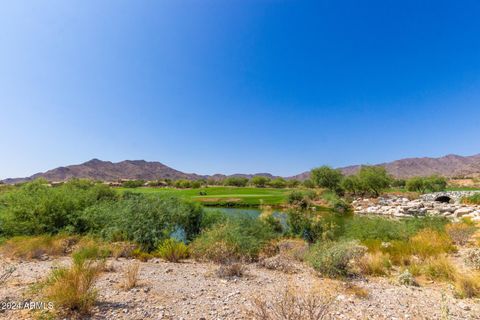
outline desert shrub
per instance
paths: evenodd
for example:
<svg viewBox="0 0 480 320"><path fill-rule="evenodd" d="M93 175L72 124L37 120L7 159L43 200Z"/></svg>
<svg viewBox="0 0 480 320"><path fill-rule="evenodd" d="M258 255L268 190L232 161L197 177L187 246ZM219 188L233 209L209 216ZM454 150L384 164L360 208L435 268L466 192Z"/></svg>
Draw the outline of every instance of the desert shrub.
<svg viewBox="0 0 480 320"><path fill-rule="evenodd" d="M40 236L27 237L25 236L19 236L11 238L4 243L0 249L1 252L6 255L11 257L23 259L42 259L45 255L54 257L55 256L61 256L70 253L72 246L79 241L79 237L75 236L61 235L49 236L51 235L42 235Z"/></svg>
<svg viewBox="0 0 480 320"><path fill-rule="evenodd" d="M290 239L282 239L275 241L275 245L277 249L277 253L283 255L290 257L295 260L300 261L304 260L309 248L308 243L301 239L293 239L295 238Z"/></svg>
<svg viewBox="0 0 480 320"><path fill-rule="evenodd" d="M220 265L216 272L217 276L221 278L226 278L239 277L237 278L244 276L246 272L246 268L245 267L242 263L238 262L231 262L233 263L229 263Z"/></svg>
<svg viewBox="0 0 480 320"><path fill-rule="evenodd" d="M291 209L287 211L287 222L289 233L293 236L298 236L311 243L313 243L319 240L333 240L338 238L342 234L344 225L344 220L342 216L331 212L320 212L304 210Z"/></svg>
<svg viewBox="0 0 480 320"><path fill-rule="evenodd" d="M144 251L140 248L137 248L132 251L132 257L139 260L143 262L146 262L154 257L153 255L149 253Z"/></svg>
<svg viewBox="0 0 480 320"><path fill-rule="evenodd" d="M311 200L312 200L305 192L299 191L293 191L288 194L287 199L287 203L292 206L297 207L301 209L307 209L312 205Z"/></svg>
<svg viewBox="0 0 480 320"><path fill-rule="evenodd" d="M154 196L149 196L138 194L128 194L118 201L105 203L90 207L83 214L83 219L88 230L92 233L97 234L110 241L117 241L128 240L138 243L144 251L153 251L160 242L170 237L172 233L180 229L184 232L187 241L192 240L200 231L202 227L203 210L199 204L192 203L170 195Z"/></svg>
<svg viewBox="0 0 480 320"><path fill-rule="evenodd" d="M404 270L397 278L397 280L400 285L411 286L418 286L418 284L415 278L409 270Z"/></svg>
<svg viewBox="0 0 480 320"><path fill-rule="evenodd" d="M372 253L368 253L359 259L358 260L356 265L359 269L359 272L366 275L379 276L387 275L392 265L390 259L388 255L381 252L376 252Z"/></svg>
<svg viewBox="0 0 480 320"><path fill-rule="evenodd" d="M164 240L159 246L157 250L158 255L162 258L170 262L179 262L184 259L188 258L189 253L188 248L184 243L171 238L170 239Z"/></svg>
<svg viewBox="0 0 480 320"><path fill-rule="evenodd" d="M137 286L138 282L138 277L140 269L140 264L138 263L132 263L128 265L127 265L124 271L123 276L123 281L121 285L125 290L129 290Z"/></svg>
<svg viewBox="0 0 480 320"><path fill-rule="evenodd" d="M425 258L433 256L437 256L440 254L450 252L455 250L451 240L447 235L434 230L428 229L424 229L418 233L410 239L410 243L413 253L421 258Z"/></svg>
<svg viewBox="0 0 480 320"><path fill-rule="evenodd" d="M465 245L471 237L475 232L477 228L474 226L461 222L463 223L454 223L448 224L445 228L446 231L455 244L460 245Z"/></svg>
<svg viewBox="0 0 480 320"><path fill-rule="evenodd" d="M251 307L248 311L249 318L257 320L315 320L330 319L332 306L334 301L333 295L325 292L323 288L315 288L305 292L305 289L299 290L292 287L286 287L283 291L278 293L272 297L266 297L262 295L258 295L253 298L251 302Z"/></svg>
<svg viewBox="0 0 480 320"><path fill-rule="evenodd" d="M271 240L277 236L277 235L268 224L259 219L245 217L229 219L226 223L217 226L204 232L191 243L190 247L192 254L196 259L209 260L216 262L224 262L245 260L248 261L257 260L259 254L263 247Z"/></svg>
<svg viewBox="0 0 480 320"><path fill-rule="evenodd" d="M326 276L331 277L342 277L347 276L353 273L352 263L362 257L366 251L366 247L359 245L359 243L355 241L341 241L337 242L329 241L324 242L319 242L311 247L308 257L308 261L314 269Z"/></svg>
<svg viewBox="0 0 480 320"><path fill-rule="evenodd" d="M476 274L460 274L456 276L455 281L455 293L457 297L462 298L469 298L480 297L480 276L477 272Z"/></svg>
<svg viewBox="0 0 480 320"><path fill-rule="evenodd" d="M281 271L287 273L295 273L298 271L295 265L295 261L303 261L308 251L308 243L300 239L282 239L278 240L274 240L264 247L260 255L259 265L268 269Z"/></svg>
<svg viewBox="0 0 480 320"><path fill-rule="evenodd" d="M275 256L261 258L259 262L259 266L267 269L281 271L285 273L292 274L298 272L298 270L292 258L284 254L280 254Z"/></svg>
<svg viewBox="0 0 480 320"><path fill-rule="evenodd" d="M0 194L0 214L0 234L8 237L24 235L54 234L64 230L77 233L84 231L79 217L84 209L98 203L117 198L116 192L107 186L84 180L75 179L56 187L50 187L45 180L36 180Z"/></svg>
<svg viewBox="0 0 480 320"><path fill-rule="evenodd" d="M91 256L92 250L87 255L86 252L76 252L73 256L73 262L72 266L68 268L64 267L53 270L43 287L43 293L46 299L55 303L56 306L60 308L65 312L78 312L84 314L89 312L97 299L97 292L94 287L97 280L103 268L104 260Z"/></svg>
<svg viewBox="0 0 480 320"><path fill-rule="evenodd" d="M480 270L480 248L473 248L475 249L471 249L466 253L465 262L474 269L479 270Z"/></svg>
<svg viewBox="0 0 480 320"><path fill-rule="evenodd" d="M434 258L431 258L425 261L422 267L422 273L426 275L430 279L434 280L438 279L443 280L452 280L456 277L457 273L456 267L452 263L446 256L442 255Z"/></svg>

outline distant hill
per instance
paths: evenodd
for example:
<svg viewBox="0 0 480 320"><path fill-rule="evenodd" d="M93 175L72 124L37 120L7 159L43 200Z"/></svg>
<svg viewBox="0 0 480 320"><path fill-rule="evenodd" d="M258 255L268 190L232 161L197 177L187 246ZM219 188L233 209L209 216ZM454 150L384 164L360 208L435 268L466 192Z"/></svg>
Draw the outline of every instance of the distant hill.
<svg viewBox="0 0 480 320"><path fill-rule="evenodd" d="M431 158L427 157L419 158L408 158L386 163L376 164L385 167L388 172L395 177L400 178L407 178L415 176L426 176L436 174L447 177L456 177L460 176L471 177L480 177L480 154L469 156L461 156L452 154L438 158ZM344 174L349 175L356 173L360 169L361 165L354 165L351 166L340 168ZM293 177L291 177L301 180L307 179L311 172L308 171Z"/></svg>
<svg viewBox="0 0 480 320"><path fill-rule="evenodd" d="M108 181L115 181L121 179L141 179L146 180L167 179L196 179L205 178L222 179L230 176L221 174L216 174L211 176L192 173L185 173L174 169L159 162L149 162L142 160L127 160L115 163L93 159L82 164L56 168L43 173L37 173L30 177L9 179L3 180L4 183L16 183L31 180L42 177L50 181L63 181L74 177ZM480 154L472 156L448 155L440 158L407 158L377 165L385 167L389 173L398 178L406 178L414 176L423 176L436 174L448 177L464 176L473 177L480 177ZM353 174L359 170L359 165L340 168L345 175ZM273 178L278 177L267 173L259 173L255 174L235 174L231 176L236 176L250 178L254 176L261 175ZM309 177L310 171L301 174L286 178L304 180Z"/></svg>
<svg viewBox="0 0 480 320"><path fill-rule="evenodd" d="M195 174L184 173L169 167L159 162L149 162L142 160L127 160L115 163L93 159L82 164L56 168L43 173L38 173L26 178L10 179L3 180L6 183L13 183L31 180L42 177L50 181L63 181L72 178L82 178L106 181L115 181L121 179L134 179L153 180L161 178L180 179L197 179L203 177Z"/></svg>
<svg viewBox="0 0 480 320"><path fill-rule="evenodd" d="M21 178L12 178L3 180L4 183L11 184L33 180L37 178L44 178L50 181L64 181L73 178L80 178L107 181L116 181L120 179L140 179L144 180L169 179L175 180L182 179L187 179L192 180L204 178L223 179L228 175L218 174L210 176L191 173L185 173L174 169L159 162L148 162L144 160L127 160L116 163L93 159L82 164L56 168L43 173L38 173L29 177ZM271 174L265 173L259 173L257 174L235 174L230 176L251 178L257 175L262 175L274 178Z"/></svg>

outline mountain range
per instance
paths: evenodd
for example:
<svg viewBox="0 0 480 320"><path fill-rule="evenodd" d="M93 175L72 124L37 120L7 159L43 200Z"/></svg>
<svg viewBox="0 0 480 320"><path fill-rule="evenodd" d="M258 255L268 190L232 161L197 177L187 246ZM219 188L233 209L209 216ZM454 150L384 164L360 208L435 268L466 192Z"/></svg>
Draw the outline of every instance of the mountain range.
<svg viewBox="0 0 480 320"><path fill-rule="evenodd" d="M82 178L107 181L115 181L121 179L141 179L146 180L167 179L196 179L205 178L222 179L228 176L223 174L203 175L178 171L159 162L148 162L144 160L127 160L116 163L93 159L82 164L60 167L24 178L9 178L2 181L9 184L27 181L42 177L50 181L63 181L72 178ZM470 156L449 155L438 158L409 158L378 164L386 168L389 173L398 178L406 178L414 176L424 176L436 174L448 177L480 177L480 154ZM339 168L346 175L353 174L359 170L360 165ZM277 177L267 173L258 173L256 174L235 174L229 176L238 176L250 178L257 175L273 178ZM286 178L303 180L309 177L310 171Z"/></svg>

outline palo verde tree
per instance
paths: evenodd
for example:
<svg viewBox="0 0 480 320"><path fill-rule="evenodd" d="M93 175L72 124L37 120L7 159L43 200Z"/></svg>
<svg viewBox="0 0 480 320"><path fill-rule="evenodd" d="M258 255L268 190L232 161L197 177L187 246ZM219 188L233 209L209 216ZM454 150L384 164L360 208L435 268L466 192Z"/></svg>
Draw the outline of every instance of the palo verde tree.
<svg viewBox="0 0 480 320"><path fill-rule="evenodd" d="M340 185L343 178L343 174L340 170L334 169L328 166L321 166L323 167L316 168L311 171L311 178L313 182L316 186L328 189L337 193L341 193L341 189Z"/></svg>

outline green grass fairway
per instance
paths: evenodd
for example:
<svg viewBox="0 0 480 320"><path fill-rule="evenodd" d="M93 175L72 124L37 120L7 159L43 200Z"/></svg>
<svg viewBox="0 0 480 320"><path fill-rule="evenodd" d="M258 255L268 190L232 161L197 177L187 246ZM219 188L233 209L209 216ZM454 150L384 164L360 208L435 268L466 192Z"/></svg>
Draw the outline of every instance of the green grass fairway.
<svg viewBox="0 0 480 320"><path fill-rule="evenodd" d="M275 206L285 204L287 196L292 190L286 189L238 187L207 187L209 188L187 189L161 188L118 188L123 192L128 191L149 194L172 194L202 203L208 206L246 206L273 205ZM206 193L206 195L200 195L200 191Z"/></svg>

